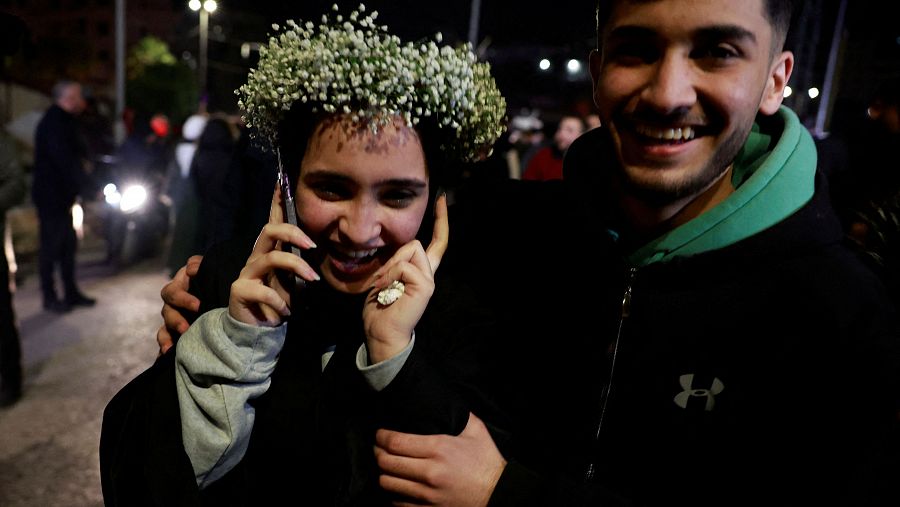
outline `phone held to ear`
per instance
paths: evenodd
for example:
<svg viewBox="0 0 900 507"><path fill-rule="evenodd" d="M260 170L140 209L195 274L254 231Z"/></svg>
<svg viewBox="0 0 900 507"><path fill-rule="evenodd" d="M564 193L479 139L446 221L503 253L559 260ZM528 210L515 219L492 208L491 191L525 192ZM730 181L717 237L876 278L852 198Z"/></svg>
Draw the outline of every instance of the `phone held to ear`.
<svg viewBox="0 0 900 507"><path fill-rule="evenodd" d="M283 212L286 222L294 226L298 225L297 215L289 179L283 169L281 164L280 151L278 154L278 161L279 167L278 176L282 199ZM284 251L288 251L300 257L302 257L300 248L293 244L284 243L283 246ZM294 289L301 289L305 287L307 282L298 275L293 274L294 284Z"/></svg>

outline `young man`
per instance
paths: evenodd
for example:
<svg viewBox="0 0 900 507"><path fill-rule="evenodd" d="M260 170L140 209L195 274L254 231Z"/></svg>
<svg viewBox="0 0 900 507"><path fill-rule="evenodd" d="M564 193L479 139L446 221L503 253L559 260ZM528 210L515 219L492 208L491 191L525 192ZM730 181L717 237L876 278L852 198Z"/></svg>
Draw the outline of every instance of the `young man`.
<svg viewBox="0 0 900 507"><path fill-rule="evenodd" d="M595 95L603 126L580 137L567 152L564 183L523 184L484 196L463 194L450 219L462 223L450 243L473 282L508 330L497 344L496 375L515 440L500 452L476 416L459 436L420 436L380 430L376 440L382 487L419 505L865 505L894 503L900 356L893 310L878 281L842 243L842 233L815 175L816 159L813 141L792 112L780 107L794 57L782 49L790 17L790 2L778 0L603 0L598 11L599 49L590 56ZM528 209L543 210L542 216L522 220ZM464 201L488 203L466 209ZM441 269L455 269L447 259Z"/></svg>
<svg viewBox="0 0 900 507"><path fill-rule="evenodd" d="M790 2L777 0L602 0L598 12L599 49L590 56L595 96L603 126L580 137L567 152L564 192L576 206L555 228L528 223L528 256L518 251L472 277L488 280L479 287L510 327L496 365L519 444L502 457L477 420L458 437L418 436L380 430L376 452L385 488L430 505L544 505L870 505L890 502L885 495L895 494L898 390L898 337L890 306L878 281L842 243L842 234L815 173L814 143L792 112L779 106L793 66L793 54L782 49L790 18ZM477 238L482 253L514 244L515 227L499 227Z"/></svg>

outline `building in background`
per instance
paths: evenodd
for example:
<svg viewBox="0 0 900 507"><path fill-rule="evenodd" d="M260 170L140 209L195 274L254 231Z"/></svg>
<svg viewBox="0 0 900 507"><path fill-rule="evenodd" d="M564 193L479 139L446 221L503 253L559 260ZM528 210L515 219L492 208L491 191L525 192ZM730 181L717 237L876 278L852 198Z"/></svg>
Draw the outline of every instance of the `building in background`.
<svg viewBox="0 0 900 507"><path fill-rule="evenodd" d="M66 76L84 83L98 96L112 97L115 91L115 0L0 0L0 9L24 19L28 32L21 56L7 71L7 78L35 89L48 91L57 78ZM175 37L174 27L183 14L182 5L171 0L131 0L126 2L126 49L130 47L149 34L170 43Z"/></svg>

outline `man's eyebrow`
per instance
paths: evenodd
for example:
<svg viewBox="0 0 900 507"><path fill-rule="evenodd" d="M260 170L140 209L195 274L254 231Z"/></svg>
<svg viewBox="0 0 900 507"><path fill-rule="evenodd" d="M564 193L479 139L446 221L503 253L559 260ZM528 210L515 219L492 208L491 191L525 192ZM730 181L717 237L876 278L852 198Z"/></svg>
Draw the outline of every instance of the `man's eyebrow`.
<svg viewBox="0 0 900 507"><path fill-rule="evenodd" d="M757 41L756 35L752 32L737 25L724 24L720 25L705 26L696 30L693 37L705 40L745 40L755 44ZM657 31L646 27L634 25L622 25L611 30L608 35L608 39L618 39L622 40L655 38L659 36Z"/></svg>
<svg viewBox="0 0 900 507"><path fill-rule="evenodd" d="M756 44L757 40L756 35L752 32L740 26L727 24L715 25L701 28L696 31L696 37L705 40L741 40Z"/></svg>

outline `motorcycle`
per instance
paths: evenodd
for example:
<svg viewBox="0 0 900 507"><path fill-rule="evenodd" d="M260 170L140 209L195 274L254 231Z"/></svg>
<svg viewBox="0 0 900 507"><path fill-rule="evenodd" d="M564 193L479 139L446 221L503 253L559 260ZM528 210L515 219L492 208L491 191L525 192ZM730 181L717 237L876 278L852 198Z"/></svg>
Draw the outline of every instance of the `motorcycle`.
<svg viewBox="0 0 900 507"><path fill-rule="evenodd" d="M139 260L157 255L161 252L170 229L171 213L171 202L162 193L163 176L157 173L139 168L113 163L109 180L102 189L103 197L106 204L104 225L107 248L107 263L119 267L129 265Z"/></svg>

